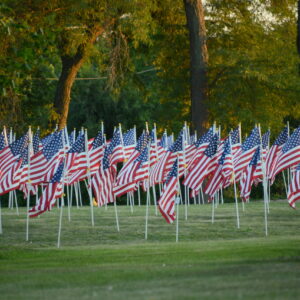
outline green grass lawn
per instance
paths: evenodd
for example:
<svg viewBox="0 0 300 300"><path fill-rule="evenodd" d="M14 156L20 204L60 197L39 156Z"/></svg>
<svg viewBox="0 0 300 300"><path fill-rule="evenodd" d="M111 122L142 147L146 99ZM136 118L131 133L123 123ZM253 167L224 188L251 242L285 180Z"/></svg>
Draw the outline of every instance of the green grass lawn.
<svg viewBox="0 0 300 300"><path fill-rule="evenodd" d="M234 204L226 204L218 206L215 211L215 223L211 224L211 205L191 205L188 209L188 221L184 217L184 207L180 207L179 243L175 243L175 234L176 224L168 225L159 213L156 217L153 205L150 209L148 240L144 241L145 217L145 207L135 206L132 214L128 206L118 206L120 226L120 232L116 231L114 208L95 208L95 227L91 228L90 207L72 208L70 223L68 220L66 207L64 211L60 249L56 249L59 211L56 209L30 221L29 242L25 242L25 230L26 218L25 209L21 209L19 217L14 210L2 209L3 234L0 238L0 299L170 299L300 299L300 211L289 208L286 201L275 201L270 204L269 223L269 236L265 238L263 202L252 202L246 205L244 213L240 210L241 229L237 229Z"/></svg>

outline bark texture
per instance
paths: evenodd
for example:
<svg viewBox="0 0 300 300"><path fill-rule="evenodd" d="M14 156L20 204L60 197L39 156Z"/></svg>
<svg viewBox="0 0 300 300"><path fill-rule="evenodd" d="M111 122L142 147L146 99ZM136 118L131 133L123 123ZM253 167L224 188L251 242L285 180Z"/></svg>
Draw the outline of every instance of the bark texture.
<svg viewBox="0 0 300 300"><path fill-rule="evenodd" d="M208 123L208 112L207 108L208 92L207 76L208 60L208 54L206 42L206 31L203 6L202 4L202 0L184 0L185 12L186 12L187 26L189 31L190 51L190 65L191 87L191 117L194 128L198 134L202 134L206 130Z"/></svg>
<svg viewBox="0 0 300 300"><path fill-rule="evenodd" d="M54 107L55 111L58 116L58 128L62 129L66 126L71 98L71 90L77 74L85 59L88 55L88 51L90 46L95 43L96 39L100 35L104 32L104 28L96 28L88 34L89 38L83 43L79 45L75 54L73 55L61 55L62 69L58 82L55 95L54 102Z"/></svg>

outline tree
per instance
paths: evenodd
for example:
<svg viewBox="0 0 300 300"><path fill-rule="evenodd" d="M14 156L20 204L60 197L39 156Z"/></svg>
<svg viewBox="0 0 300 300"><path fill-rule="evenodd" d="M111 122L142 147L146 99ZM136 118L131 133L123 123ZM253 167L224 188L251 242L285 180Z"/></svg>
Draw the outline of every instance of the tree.
<svg viewBox="0 0 300 300"><path fill-rule="evenodd" d="M191 119L195 129L200 133L203 133L207 126L208 120L208 111L207 107L208 93L207 77L208 65L208 54L206 42L206 31L204 15L204 9L202 4L202 0L184 0L184 5L186 13L187 25L189 31L190 53L190 62L191 92Z"/></svg>
<svg viewBox="0 0 300 300"><path fill-rule="evenodd" d="M128 2L123 1L91 0L82 1L78 0L57 0L51 1L51 6L47 0L37 1L25 0L19 1L5 0L5 17L12 20L16 24L23 23L22 31L16 29L12 35L14 39L8 44L10 49L21 43L16 37L20 36L22 41L30 45L31 52L42 50L42 52L49 51L61 60L61 70L55 93L53 109L55 113L52 117L53 121L58 121L60 129L66 125L71 95L71 89L78 72L83 64L91 55L95 56L109 54L105 71L110 73L111 82L113 82L121 68L121 63L127 53L126 46L130 38L132 45L138 46L139 42L147 42L149 34L152 30L151 21L151 14L156 5L150 1L141 1L137 0ZM36 43L37 49L33 49L33 38L26 34L34 32L36 41L47 40L48 44ZM95 44L101 44L101 47L94 47ZM24 58L26 64L29 56ZM44 48L40 49L41 44ZM126 64L122 69L126 68Z"/></svg>

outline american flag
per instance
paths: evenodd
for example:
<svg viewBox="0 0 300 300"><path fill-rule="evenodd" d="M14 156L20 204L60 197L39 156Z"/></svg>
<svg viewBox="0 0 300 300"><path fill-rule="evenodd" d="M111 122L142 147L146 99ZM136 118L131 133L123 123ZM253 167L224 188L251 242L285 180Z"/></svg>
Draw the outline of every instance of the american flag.
<svg viewBox="0 0 300 300"><path fill-rule="evenodd" d="M111 165L115 165L119 162L123 162L125 160L125 156L122 138L122 133L119 128L117 128L114 133L113 138L111 142L108 146L108 148L112 149L110 160Z"/></svg>
<svg viewBox="0 0 300 300"><path fill-rule="evenodd" d="M194 145L192 145L187 149L186 150L186 159L188 165L186 169L190 170L194 167L193 166L202 155L204 151L205 151L214 135L213 128L210 128L207 132L196 141Z"/></svg>
<svg viewBox="0 0 300 300"><path fill-rule="evenodd" d="M223 183L229 178L231 178L233 170L233 166L231 148L230 138L227 138L224 143L223 147L223 151L219 160L218 161L218 165L205 187L204 192L210 196L210 198L213 198L214 194L221 188Z"/></svg>
<svg viewBox="0 0 300 300"><path fill-rule="evenodd" d="M215 134L211 140L208 146L196 163L185 178L183 182L183 184L187 186L193 190L197 191L199 190L204 179L209 175L208 171L210 168L211 164L215 163L218 145L219 140L217 134Z"/></svg>
<svg viewBox="0 0 300 300"><path fill-rule="evenodd" d="M0 151L0 176L4 176L18 159L19 158L21 153L24 149L28 147L28 141L29 143L28 134L27 132L26 134L6 147Z"/></svg>
<svg viewBox="0 0 300 300"><path fill-rule="evenodd" d="M292 179L289 186L288 197L288 201L290 206L294 208L296 207L295 204L296 201L300 200L300 163L296 168L292 176Z"/></svg>
<svg viewBox="0 0 300 300"><path fill-rule="evenodd" d="M37 216L43 213L48 210L51 210L55 203L57 198L58 198L62 197L63 193L63 180L64 166L65 166L64 162L60 162L60 163L55 173L45 189L44 190L41 196L35 206L29 210L29 216L32 218Z"/></svg>
<svg viewBox="0 0 300 300"><path fill-rule="evenodd" d="M256 126L252 131L248 138L245 140L241 147L241 151L239 155L234 159L234 166L235 178L238 182L242 174L245 169L249 164L256 150L258 145L260 145L260 137L259 130Z"/></svg>
<svg viewBox="0 0 300 300"><path fill-rule="evenodd" d="M278 160L278 156L284 144L285 144L288 139L288 127L285 127L279 135L272 146L271 147L266 157L266 177L271 180L273 171L276 165Z"/></svg>
<svg viewBox="0 0 300 300"><path fill-rule="evenodd" d="M172 223L175 219L175 197L179 190L178 177L178 162L177 158L174 162L170 172L169 173L163 189L162 194L159 200L158 201L158 206L160 211L162 215L168 223Z"/></svg>
<svg viewBox="0 0 300 300"><path fill-rule="evenodd" d="M155 184L164 182L168 173L171 169L173 164L177 157L179 157L179 161L180 165L179 168L183 169L184 167L182 160L183 158L183 131L181 131L177 139L158 162L151 170L150 177L150 184L151 186Z"/></svg>
<svg viewBox="0 0 300 300"><path fill-rule="evenodd" d="M105 148L102 163L97 171L92 178L91 184L94 192L95 198L99 206L110 203L114 202L114 198L113 187L115 179L116 171L116 166L113 164L116 164L118 160L118 156L124 158L123 145L122 145L120 133L118 129L114 133L113 137L109 145ZM116 155L113 157L114 153Z"/></svg>
<svg viewBox="0 0 300 300"><path fill-rule="evenodd" d="M128 159L134 150L136 146L136 132L135 128L133 128L129 130L123 135L123 142L125 155L126 159Z"/></svg>
<svg viewBox="0 0 300 300"><path fill-rule="evenodd" d="M283 170L299 164L300 162L300 127L298 127L293 133L282 148L278 156L278 158L276 166L275 166L271 175L272 179L272 183L274 180L276 175Z"/></svg>
<svg viewBox="0 0 300 300"><path fill-rule="evenodd" d="M41 151L42 145L42 144L40 140L40 130L38 129L35 133L33 137L32 142L33 154L36 154L40 149Z"/></svg>
<svg viewBox="0 0 300 300"><path fill-rule="evenodd" d="M127 180L125 183L121 184L117 181L117 182L114 187L114 193L116 197L118 197L136 189L137 183L141 181L146 180L149 178L149 163L148 159L149 155L148 156L149 148L145 146L141 153L135 160L131 165L130 174L128 174Z"/></svg>
<svg viewBox="0 0 300 300"><path fill-rule="evenodd" d="M240 193L242 200L246 202L249 199L251 191L252 186L255 180L261 177L262 173L256 170L259 164L260 160L260 150L261 152L260 146L257 146L254 154L249 164L244 172L243 171L242 177L240 181Z"/></svg>
<svg viewBox="0 0 300 300"><path fill-rule="evenodd" d="M72 167L78 170L80 167L80 163L81 165L80 159L78 159L78 155L81 153L85 152L85 134L81 133L68 151L67 150L66 157L66 166L65 168L67 173ZM86 167L86 162L87 161L83 162L83 168Z"/></svg>
<svg viewBox="0 0 300 300"><path fill-rule="evenodd" d="M72 147L75 142L76 138L76 130L74 129L70 134L68 138L69 142L69 146Z"/></svg>
<svg viewBox="0 0 300 300"><path fill-rule="evenodd" d="M43 147L43 149L38 152L31 158L30 163L30 180L33 185L39 184L41 183L50 181L53 176L64 153L62 137L62 131L56 132L49 142Z"/></svg>
<svg viewBox="0 0 300 300"><path fill-rule="evenodd" d="M134 182L135 182L135 174L138 167L140 163L139 157L142 153L145 148L148 152L148 145L150 138L149 134L145 131L140 137L135 148L133 153L131 155L128 160L118 174L115 186L115 192L116 196L120 196L124 193L120 191L125 190L125 186Z"/></svg>
<svg viewBox="0 0 300 300"><path fill-rule="evenodd" d="M164 132L160 140L157 140L157 146L158 160L162 158L162 157L166 152L168 148L167 138L167 134L168 133Z"/></svg>
<svg viewBox="0 0 300 300"><path fill-rule="evenodd" d="M262 137L262 144L261 155L261 159L264 161L266 161L266 159L269 149L270 132L270 130L268 130Z"/></svg>
<svg viewBox="0 0 300 300"><path fill-rule="evenodd" d="M158 151L157 137L156 132L156 128L153 128L150 134L151 143L150 144L150 167L151 167L156 164L159 158Z"/></svg>
<svg viewBox="0 0 300 300"><path fill-rule="evenodd" d="M97 135L93 140L89 149L88 153L89 157L90 169L88 173L88 170L86 153L85 151L77 154L77 158L76 159L78 163L69 170L66 180L68 184L72 184L78 181L85 179L89 174L93 175L97 172L100 166L103 155L105 143L104 134L100 130Z"/></svg>
<svg viewBox="0 0 300 300"><path fill-rule="evenodd" d="M3 133L1 133L0 136L0 151L6 147L7 146L7 142L5 137Z"/></svg>

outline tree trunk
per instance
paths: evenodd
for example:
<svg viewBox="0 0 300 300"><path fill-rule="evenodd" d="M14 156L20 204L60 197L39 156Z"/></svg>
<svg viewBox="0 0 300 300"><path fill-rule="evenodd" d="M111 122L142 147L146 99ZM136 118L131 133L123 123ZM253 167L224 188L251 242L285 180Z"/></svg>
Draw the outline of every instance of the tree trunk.
<svg viewBox="0 0 300 300"><path fill-rule="evenodd" d="M298 8L297 15L298 13L297 18L298 16L297 21L297 39L296 44L297 42L297 50L299 58L300 56L300 0L298 0ZM300 76L300 62L298 65L298 70Z"/></svg>
<svg viewBox="0 0 300 300"><path fill-rule="evenodd" d="M55 112L58 114L59 122L58 124L59 130L63 129L66 125L68 116L69 106L71 98L71 89L77 74L84 60L84 52L80 53L82 54L77 53L74 57L61 56L62 65L62 69L61 73L56 90L54 105Z"/></svg>
<svg viewBox="0 0 300 300"><path fill-rule="evenodd" d="M77 74L85 59L88 55L88 50L91 45L94 44L98 36L100 36L105 31L106 27L95 26L87 35L88 37L85 43L80 44L77 49L75 54L73 56L67 55L61 55L62 67L62 71L58 83L56 90L54 102L54 109L58 116L59 121L58 125L60 131L62 129L66 126L67 122L70 101L71 99L71 89ZM111 19L107 24L107 26L112 25L115 19ZM69 41L63 38L62 41L62 46Z"/></svg>
<svg viewBox="0 0 300 300"><path fill-rule="evenodd" d="M186 13L187 25L189 31L190 51L190 65L191 87L191 115L192 123L198 134L202 134L206 130L208 123L208 115L207 104L208 94L207 79L208 53L206 43L206 32L204 16L204 12L201 0L184 0L185 9Z"/></svg>

